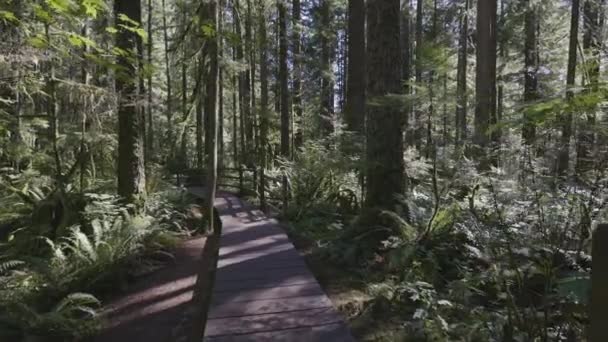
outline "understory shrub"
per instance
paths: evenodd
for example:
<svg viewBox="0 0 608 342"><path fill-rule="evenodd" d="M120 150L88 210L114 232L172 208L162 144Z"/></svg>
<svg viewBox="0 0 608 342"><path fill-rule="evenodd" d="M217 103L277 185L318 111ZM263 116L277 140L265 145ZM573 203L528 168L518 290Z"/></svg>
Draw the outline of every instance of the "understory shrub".
<svg viewBox="0 0 608 342"><path fill-rule="evenodd" d="M164 185L156 185L159 191L150 195L143 210L123 205L118 197L101 193L81 193L70 188L64 193L36 190L27 185L21 191L14 187L19 182L14 182L9 190L12 194L7 205L13 207L21 201L23 209L20 216L2 217L5 221L14 224L6 232L6 236L0 244L0 339L18 341L24 339L41 337L53 341L77 340L94 334L100 326L97 310L102 306L99 298L103 298L111 292L124 287L138 274L155 269L173 257L171 252L183 236L187 236L192 232L186 222L187 214L186 205L191 200L183 190ZM46 215L62 215L59 221L45 220Z"/></svg>
<svg viewBox="0 0 608 342"><path fill-rule="evenodd" d="M416 170L409 170L408 192L402 197L394 211L364 209L356 217L340 214L337 204L326 203L328 212L335 213L319 220L318 215L306 211L310 204L298 209L302 214L292 216L293 233L315 239L317 256L351 270L352 275L362 274L361 283L371 279L385 279L368 286L368 293L375 298L371 303L373 317L379 322L396 321L406 332L406 336L423 341L529 341L533 340L576 341L583 340L589 320L587 309L590 287L590 240L593 224L606 218L608 197L608 179L602 172L591 175L592 182L562 182L558 188L548 174L550 170L529 162L507 173L498 168L481 174L467 158L443 158L447 162L432 161L405 153L415 161L405 163ZM314 163L300 166L316 170Z"/></svg>

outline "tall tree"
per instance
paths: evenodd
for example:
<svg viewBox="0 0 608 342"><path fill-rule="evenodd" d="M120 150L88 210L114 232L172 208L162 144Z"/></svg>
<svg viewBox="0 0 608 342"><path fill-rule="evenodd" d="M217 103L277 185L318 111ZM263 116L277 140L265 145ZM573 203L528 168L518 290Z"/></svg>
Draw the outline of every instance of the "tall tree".
<svg viewBox="0 0 608 342"><path fill-rule="evenodd" d="M289 73L287 60L288 48L287 25L287 10L283 0L278 0L277 4L279 17L278 19L279 25L279 69L281 105L280 111L281 123L280 129L281 143L281 153L283 157L288 158L290 154L290 138L289 134L290 130L290 111L289 100L288 73Z"/></svg>
<svg viewBox="0 0 608 342"><path fill-rule="evenodd" d="M147 111L147 124L145 149L146 151L145 161L149 160L153 150L154 139L153 112L152 114L153 106L152 77L153 76L152 72L148 72L147 79L147 103L146 107ZM148 13L147 20L147 32L148 36L147 53L147 58L148 66L152 66L153 64L153 30L152 31L153 23L153 0L148 0L147 9Z"/></svg>
<svg viewBox="0 0 608 342"><path fill-rule="evenodd" d="M539 61L537 36L538 18L538 5L536 1L530 0L526 0L525 20L524 31L525 38L524 51L525 60L524 67L524 102L529 103L538 100L539 96L538 91L538 77ZM524 112L522 135L525 144L529 145L534 142L536 134L536 127L530 115L529 109Z"/></svg>
<svg viewBox="0 0 608 342"><path fill-rule="evenodd" d="M292 28L293 36L292 40L293 60L293 82L292 86L293 110L295 114L295 132L293 133L294 137L294 147L299 147L303 144L302 119L303 111L301 93L301 78L302 80L301 61L301 7L300 0L293 0L292 5Z"/></svg>
<svg viewBox="0 0 608 342"><path fill-rule="evenodd" d="M252 76L253 71L251 67L251 56L252 50L251 46L252 42L252 18L251 1L247 0L246 2L244 44L245 50L243 55L242 53L242 65L244 69L242 73L242 87L241 91L242 95L242 100L241 104L242 112L242 117L245 142L246 152L242 154L245 164L249 167L253 167L253 157L255 154L254 127L253 123L252 94Z"/></svg>
<svg viewBox="0 0 608 342"><path fill-rule="evenodd" d="M417 97L418 97L422 85L423 63L422 57L423 49L423 38L424 32L423 19L423 0L417 0L416 3L415 43L415 71L416 93ZM420 109L415 109L413 128L414 133L412 137L416 147L419 151L421 148L422 128L421 118L422 114Z"/></svg>
<svg viewBox="0 0 608 342"><path fill-rule="evenodd" d="M265 10L264 1L260 0L258 3L258 16L259 26L258 30L259 38L259 44L258 48L260 56L259 58L260 68L260 153L261 161L260 182L262 185L260 193L260 201L263 207L266 203L265 199L264 182L266 181L265 176L265 170L268 165L268 139L269 113L268 76L268 51L267 32L265 18Z"/></svg>
<svg viewBox="0 0 608 342"><path fill-rule="evenodd" d="M172 129L171 124L173 115L172 100L172 90L171 65L169 47L168 27L167 20L167 12L165 0L162 0L163 22L164 49L165 64L166 74L167 90L166 107L166 114L169 125L167 132L168 141L173 144Z"/></svg>
<svg viewBox="0 0 608 342"><path fill-rule="evenodd" d="M467 112L468 108L467 83L468 46L469 24L468 12L469 10L469 0L464 0L464 5L460 17L459 47L458 49L456 99L456 143L461 144L466 140L467 134Z"/></svg>
<svg viewBox="0 0 608 342"><path fill-rule="evenodd" d="M216 227L214 220L214 203L216 190L218 157L218 105L219 71L219 41L221 32L218 31L219 14L216 0L205 0L204 7L205 18L204 22L212 28L213 32L206 37L206 42L204 52L208 61L208 69L206 70L205 85L204 111L207 118L208 127L206 128L207 150L207 168L206 195L207 215L209 222L209 227L211 231L215 231Z"/></svg>
<svg viewBox="0 0 608 342"><path fill-rule="evenodd" d="M574 96L573 86L575 86L576 76L577 54L580 11L580 0L572 0L569 42L568 61L566 83L567 81L567 100L571 103ZM567 172L569 165L570 143L572 132L572 113L569 112L561 116L561 124L562 128L561 137L561 145L559 153L557 169L559 175L563 175Z"/></svg>
<svg viewBox="0 0 608 342"><path fill-rule="evenodd" d="M127 21L123 25L119 25L116 41L116 47L129 53L119 55L116 62L120 67L119 72L116 76L116 90L119 94L118 109L118 166L117 170L118 186L118 193L128 201L133 203L141 199L145 194L144 143L142 133L141 118L137 111L137 97L138 63L134 63L130 57L139 58L138 49L138 41L142 40L135 30L128 29L130 25ZM130 22L141 25L141 4L139 0L115 0L114 5L114 12L117 22L123 22L122 16L128 18Z"/></svg>
<svg viewBox="0 0 608 342"><path fill-rule="evenodd" d="M369 97L369 104L367 108L367 123L366 128L367 144L366 155L367 159L366 168L367 185L366 206L371 207L391 208L395 202L395 196L402 193L404 188L404 173L402 127L402 114L400 110L389 97L392 94L400 94L402 90L401 79L400 18L400 5L399 0L369 0L367 10L367 58L368 84L367 93Z"/></svg>
<svg viewBox="0 0 608 342"><path fill-rule="evenodd" d="M347 88L345 117L348 130L354 132L363 133L365 118L365 24L365 0L348 0L348 58L348 65Z"/></svg>
<svg viewBox="0 0 608 342"><path fill-rule="evenodd" d="M278 12L279 18L278 22L279 26L279 69L281 104L280 112L281 122L280 132L281 140L281 154L283 158L290 158L290 137L289 133L290 129L290 111L289 100L288 77L287 52L288 47L287 30L287 11L284 0L277 0ZM285 208L287 203L288 189L288 183L287 178L284 174L283 179L283 197Z"/></svg>
<svg viewBox="0 0 608 342"><path fill-rule="evenodd" d="M491 125L496 119L496 29L497 7L496 0L477 1L477 48L476 55L477 59L476 68L476 91L475 124L473 139L473 143L484 150L490 146L492 135L490 131ZM484 157L480 166L486 168L490 159Z"/></svg>
<svg viewBox="0 0 608 342"><path fill-rule="evenodd" d="M404 91L406 96L410 96L412 88L411 85L412 58L411 53L411 23L410 0L405 0L403 3L403 7L401 11L402 15L401 30L401 39L403 54L402 83L404 83ZM409 145L411 141L411 131L407 129L413 107L410 100L405 106L404 120L406 136L405 142Z"/></svg>
<svg viewBox="0 0 608 342"><path fill-rule="evenodd" d="M322 136L326 136L334 131L333 125L334 117L333 99L334 92L332 61L333 48L332 46L333 42L332 17L332 0L322 0L320 6L321 56L321 130Z"/></svg>
<svg viewBox="0 0 608 342"><path fill-rule="evenodd" d="M585 84L587 92L594 92L598 91L600 68L600 54L602 41L603 11L604 0L585 0L583 8L584 25L583 44L583 48L586 56L585 66L584 64L587 84ZM583 172L589 169L593 163L592 147L595 142L595 137L592 130L596 120L595 115L595 109L585 111L586 122L583 122L579 130L577 145L577 161L576 168L578 172Z"/></svg>

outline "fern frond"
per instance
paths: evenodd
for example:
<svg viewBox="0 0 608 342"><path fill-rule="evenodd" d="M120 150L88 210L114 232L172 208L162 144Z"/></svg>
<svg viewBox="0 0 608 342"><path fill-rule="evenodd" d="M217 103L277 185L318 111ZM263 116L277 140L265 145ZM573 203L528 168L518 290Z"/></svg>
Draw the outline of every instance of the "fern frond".
<svg viewBox="0 0 608 342"><path fill-rule="evenodd" d="M72 310L76 307L81 306L98 306L102 304L97 298L90 294L84 293L72 293L66 297L62 300L54 307L53 312L58 312L58 313L67 311Z"/></svg>
<svg viewBox="0 0 608 342"><path fill-rule="evenodd" d="M25 265L25 262L20 260L11 260L0 263L0 275L5 273L11 270L19 267Z"/></svg>

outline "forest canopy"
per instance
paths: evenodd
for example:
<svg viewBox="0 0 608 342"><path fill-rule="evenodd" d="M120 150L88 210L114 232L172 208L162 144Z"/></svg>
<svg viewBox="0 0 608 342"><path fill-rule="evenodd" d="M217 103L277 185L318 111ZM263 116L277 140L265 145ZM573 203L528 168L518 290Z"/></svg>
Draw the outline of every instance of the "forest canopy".
<svg viewBox="0 0 608 342"><path fill-rule="evenodd" d="M593 232L597 225L608 222L608 32L604 0L33 0L1 0L0 11L0 340L38 335L64 340L90 337L98 331L101 298L118 284L130 282L125 271L156 253L168 253L186 235L220 228L212 213L216 191L234 191L268 211L279 212L294 240L310 247L311 258L336 271L329 282L341 288L360 291L365 299L342 308L356 337L361 340L482 341L584 341L594 335L589 311ZM205 183L204 224L193 224L185 182Z"/></svg>

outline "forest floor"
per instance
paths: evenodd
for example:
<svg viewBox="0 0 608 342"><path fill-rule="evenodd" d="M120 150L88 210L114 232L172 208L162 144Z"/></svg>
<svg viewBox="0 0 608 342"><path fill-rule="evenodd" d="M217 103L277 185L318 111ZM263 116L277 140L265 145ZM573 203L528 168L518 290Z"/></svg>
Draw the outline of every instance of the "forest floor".
<svg viewBox="0 0 608 342"><path fill-rule="evenodd" d="M104 326L101 332L93 341L98 342L163 342L186 341L191 332L193 321L197 314L197 304L193 298L202 298L194 293L199 290L197 278L201 269L203 269L205 261L202 254L207 238L203 237L196 237L183 241L174 252L175 260L156 271L140 278L124 292L109 301L102 314L104 319Z"/></svg>
<svg viewBox="0 0 608 342"><path fill-rule="evenodd" d="M373 299L366 291L367 281L359 275L351 273L343 268L333 264L316 253L314 246L316 242L308 238L299 235L292 230L288 230L290 238L298 250L305 258L308 265L330 299L336 308L347 322L352 333L357 341L385 341L404 340L400 326L389 320L377 320L378 313L373 312Z"/></svg>

